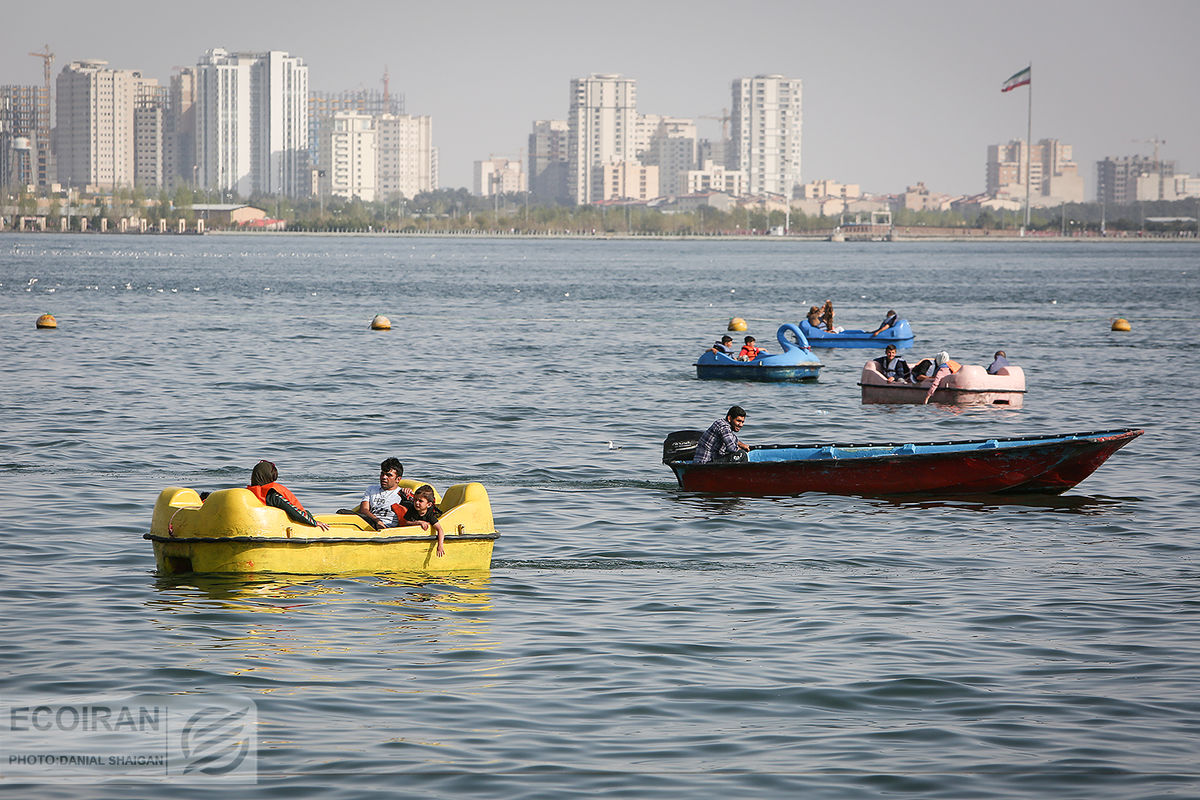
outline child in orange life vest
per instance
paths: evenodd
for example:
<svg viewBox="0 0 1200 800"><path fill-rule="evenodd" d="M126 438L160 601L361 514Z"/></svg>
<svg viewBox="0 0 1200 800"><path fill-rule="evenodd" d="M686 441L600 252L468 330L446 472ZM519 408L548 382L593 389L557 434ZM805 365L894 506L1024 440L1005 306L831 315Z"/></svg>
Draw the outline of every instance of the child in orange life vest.
<svg viewBox="0 0 1200 800"><path fill-rule="evenodd" d="M435 493L430 485L422 485L413 494L412 499L392 505L392 510L396 513L398 521L397 527L416 525L427 531L432 528L437 537L436 555L440 557L444 556L444 531L439 521L440 513L435 505Z"/></svg>
<svg viewBox="0 0 1200 800"><path fill-rule="evenodd" d="M264 504L279 508L285 512L290 519L325 530L329 530L329 525L315 520L291 491L277 481L278 475L275 465L271 462L263 460L259 462L252 470L251 483L246 488L254 494Z"/></svg>
<svg viewBox="0 0 1200 800"><path fill-rule="evenodd" d="M743 361L752 361L765 352L756 346L756 339L752 336L746 336L744 340L744 344L738 356L738 360Z"/></svg>

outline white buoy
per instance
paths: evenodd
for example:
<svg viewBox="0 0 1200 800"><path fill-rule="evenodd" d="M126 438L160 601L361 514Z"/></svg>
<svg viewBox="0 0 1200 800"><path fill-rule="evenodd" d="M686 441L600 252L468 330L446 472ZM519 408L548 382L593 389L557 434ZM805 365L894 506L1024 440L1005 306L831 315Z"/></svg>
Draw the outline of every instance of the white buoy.
<svg viewBox="0 0 1200 800"><path fill-rule="evenodd" d="M391 325L390 321L386 316L380 315L376 315L371 322L370 327L373 330L391 330Z"/></svg>

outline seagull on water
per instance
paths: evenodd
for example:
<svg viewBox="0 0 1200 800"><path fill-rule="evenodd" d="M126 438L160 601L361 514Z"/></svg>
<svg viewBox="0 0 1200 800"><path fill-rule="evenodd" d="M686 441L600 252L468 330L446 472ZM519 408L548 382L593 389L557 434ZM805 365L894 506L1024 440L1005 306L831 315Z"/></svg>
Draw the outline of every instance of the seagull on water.
<svg viewBox="0 0 1200 800"><path fill-rule="evenodd" d="M621 449L621 445L614 444L613 440L608 440L607 445L609 450L617 450Z"/></svg>

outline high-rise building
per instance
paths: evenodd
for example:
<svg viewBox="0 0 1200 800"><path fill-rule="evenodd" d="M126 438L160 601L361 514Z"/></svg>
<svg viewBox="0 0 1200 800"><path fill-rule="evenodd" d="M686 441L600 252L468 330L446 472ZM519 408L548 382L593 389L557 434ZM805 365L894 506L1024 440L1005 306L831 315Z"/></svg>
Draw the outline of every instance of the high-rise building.
<svg viewBox="0 0 1200 800"><path fill-rule="evenodd" d="M665 117L660 117L641 159L644 164L657 166L659 170L659 184L656 196L666 196L687 193L684 188L687 184L687 172L697 169L697 135L694 120Z"/></svg>
<svg viewBox="0 0 1200 800"><path fill-rule="evenodd" d="M378 171L377 191L381 200L391 200L400 197L411 199L419 193L435 190L438 179L437 150L433 145L432 116L423 116L384 114L376 118Z"/></svg>
<svg viewBox="0 0 1200 800"><path fill-rule="evenodd" d="M802 80L778 75L761 75L750 78L739 78L732 81L731 132L731 152L725 165L744 172L747 177L747 191L751 194L780 194L790 198L801 181Z"/></svg>
<svg viewBox="0 0 1200 800"><path fill-rule="evenodd" d="M1057 205L1063 202L1083 202L1084 193L1082 176L1078 175L1078 168L1072 159L1072 146L1055 139L1043 139L1029 149L1024 140L1014 140L1002 145L990 145L988 149L986 193L993 198L1003 195L1023 201L1026 190L1025 183L1029 180L1030 205L1044 206Z"/></svg>
<svg viewBox="0 0 1200 800"><path fill-rule="evenodd" d="M308 188L308 69L303 60L278 50L261 53L231 53L219 47L207 51L197 64L196 115L196 157L200 187L246 196L253 194L280 194L296 196Z"/></svg>
<svg viewBox="0 0 1200 800"><path fill-rule="evenodd" d="M570 99L568 119L568 197L574 203L583 204L607 199L604 185L596 185L597 167L618 162L634 160L637 131L636 80L613 74L593 74L586 78L572 79L570 83Z"/></svg>
<svg viewBox="0 0 1200 800"><path fill-rule="evenodd" d="M310 165L318 165L320 157L318 152L322 129L329 124L333 116L340 112L348 112L377 117L386 114L405 115L405 95L376 90L359 89L336 92L310 91L308 95L308 116L310 152L309 161Z"/></svg>
<svg viewBox="0 0 1200 800"><path fill-rule="evenodd" d="M161 190L167 187L167 172L170 166L168 151L169 136L168 129L170 120L168 87L160 87L155 83L142 85L135 100L134 117L134 184L148 190Z"/></svg>
<svg viewBox="0 0 1200 800"><path fill-rule="evenodd" d="M1159 161L1139 155L1114 159L1110 157L1097 162L1097 202L1118 205L1127 204L1143 200L1175 199L1175 161Z"/></svg>
<svg viewBox="0 0 1200 800"><path fill-rule="evenodd" d="M108 68L106 60L74 61L62 69L56 81L57 123L54 136L54 148L58 180L66 185L105 190L134 185L136 178L135 140L137 133L135 113L139 100L148 96L158 81L142 77L139 71Z"/></svg>
<svg viewBox="0 0 1200 800"><path fill-rule="evenodd" d="M320 161L322 165L321 190L323 194L351 199L356 197L365 202L373 202L376 198L378 179L378 133L375 122L376 118L369 115L350 112L337 112L327 119L321 130Z"/></svg>
<svg viewBox="0 0 1200 800"><path fill-rule="evenodd" d="M728 140L722 139L714 141L707 139L699 139L697 143L697 163L702 165L710 162L714 165L724 167L727 162L726 153L729 146Z"/></svg>
<svg viewBox="0 0 1200 800"><path fill-rule="evenodd" d="M495 157L474 162L473 179L473 194L483 197L522 192L526 189L525 175L520 160L499 157Z"/></svg>
<svg viewBox="0 0 1200 800"><path fill-rule="evenodd" d="M564 120L538 120L533 123L533 128L528 141L528 180L530 193L536 200L546 203L568 203L568 123Z"/></svg>
<svg viewBox="0 0 1200 800"><path fill-rule="evenodd" d="M0 85L0 185L35 185L44 186L53 181L51 153L50 98L45 86Z"/></svg>
<svg viewBox="0 0 1200 800"><path fill-rule="evenodd" d="M180 185L196 188L198 184L198 162L196 156L196 71L192 68L180 68L171 78L168 106L169 110L166 128L166 138L164 143L166 166L166 188L172 191Z"/></svg>

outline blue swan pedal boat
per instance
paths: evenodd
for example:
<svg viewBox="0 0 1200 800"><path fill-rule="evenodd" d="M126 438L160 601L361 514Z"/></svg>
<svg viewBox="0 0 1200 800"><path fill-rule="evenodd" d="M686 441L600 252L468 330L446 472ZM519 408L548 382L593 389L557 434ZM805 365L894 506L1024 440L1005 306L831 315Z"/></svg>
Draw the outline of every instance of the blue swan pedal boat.
<svg viewBox="0 0 1200 800"><path fill-rule="evenodd" d="M815 381L822 365L813 353L803 332L795 324L785 323L777 330L777 339L783 351L777 354L764 354L751 361L740 361L728 355L706 350L695 363L698 379L735 379L761 381ZM789 332L796 338L795 343L786 336Z"/></svg>
<svg viewBox="0 0 1200 800"><path fill-rule="evenodd" d="M898 349L911 348L915 339L909 322L903 318L890 328L873 337L869 331L849 329L838 332L829 332L813 326L805 319L799 322L800 330L804 333L812 347L835 348L877 348L881 350L889 344L895 345Z"/></svg>

